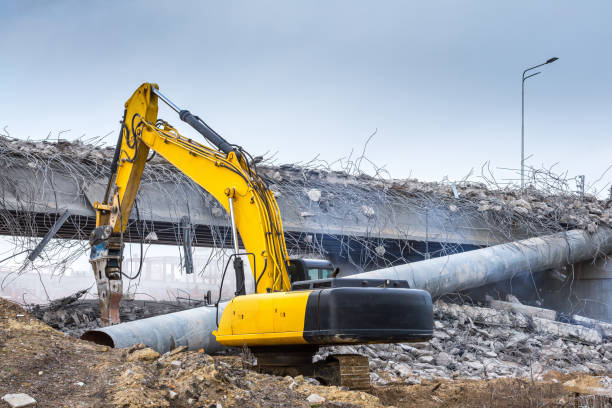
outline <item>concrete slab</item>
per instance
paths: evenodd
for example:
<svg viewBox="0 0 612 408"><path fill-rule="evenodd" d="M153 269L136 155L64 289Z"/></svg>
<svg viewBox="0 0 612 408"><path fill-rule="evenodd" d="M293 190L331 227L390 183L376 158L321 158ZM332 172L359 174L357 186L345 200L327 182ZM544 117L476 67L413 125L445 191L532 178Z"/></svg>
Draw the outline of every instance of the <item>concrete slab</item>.
<svg viewBox="0 0 612 408"><path fill-rule="evenodd" d="M511 311L517 313L521 313L529 316L541 318L551 320L556 320L557 312L553 310L529 306L518 303L513 302L509 302L497 300L490 300L489 304L491 308L499 310Z"/></svg>
<svg viewBox="0 0 612 408"><path fill-rule="evenodd" d="M548 334L566 339L592 344L601 344L603 340L601 335L597 330L577 325L568 324L535 317L533 317L534 328L536 332Z"/></svg>

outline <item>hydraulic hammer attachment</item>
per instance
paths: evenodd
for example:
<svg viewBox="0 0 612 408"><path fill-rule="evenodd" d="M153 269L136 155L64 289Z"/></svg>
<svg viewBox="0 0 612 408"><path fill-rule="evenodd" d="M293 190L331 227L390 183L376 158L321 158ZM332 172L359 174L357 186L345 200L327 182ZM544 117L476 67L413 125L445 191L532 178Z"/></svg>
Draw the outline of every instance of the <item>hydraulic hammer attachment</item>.
<svg viewBox="0 0 612 408"><path fill-rule="evenodd" d="M96 280L101 314L101 319L104 325L115 324L120 323L119 308L120 302L123 294L122 285L121 267L123 244L120 237L112 237L112 227L108 225L95 228L90 235L90 242L91 248L90 259Z"/></svg>

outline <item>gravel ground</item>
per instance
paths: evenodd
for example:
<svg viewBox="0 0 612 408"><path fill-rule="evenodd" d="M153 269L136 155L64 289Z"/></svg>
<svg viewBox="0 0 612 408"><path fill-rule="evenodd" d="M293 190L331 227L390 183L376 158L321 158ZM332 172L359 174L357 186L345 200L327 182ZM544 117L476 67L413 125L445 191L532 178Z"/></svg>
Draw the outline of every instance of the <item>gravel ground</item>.
<svg viewBox="0 0 612 408"><path fill-rule="evenodd" d="M472 370L469 363L484 357L468 347L472 341L476 345L477 334L469 334L460 344L464 354L471 353L478 357L472 360L450 353L449 360L459 368L451 371L451 365L437 365L441 355L437 348L450 340L437 338L428 345L414 345L368 346L366 354L376 352L378 357L372 358L374 384L369 392L350 391L342 388L319 385L316 380L302 377L279 377L256 373L245 367L240 356L209 356L202 352L178 349L161 356L154 351L143 346L135 346L129 349L110 349L79 340L46 325L16 305L0 299L0 395L11 393L26 393L38 401L37 407L347 407L557 407L581 405L587 407L612 403L608 397L594 394L611 391L612 383L609 377L564 369L526 377L484 378L484 371L477 367ZM437 333L446 333L461 328L446 317ZM523 367L512 374L518 376L526 373L524 356L517 354L515 364ZM502 362L513 353L500 350L497 359ZM403 366L411 370L410 375L402 376ZM383 352L388 353L386 362L382 363ZM534 344L524 339L520 344Z"/></svg>

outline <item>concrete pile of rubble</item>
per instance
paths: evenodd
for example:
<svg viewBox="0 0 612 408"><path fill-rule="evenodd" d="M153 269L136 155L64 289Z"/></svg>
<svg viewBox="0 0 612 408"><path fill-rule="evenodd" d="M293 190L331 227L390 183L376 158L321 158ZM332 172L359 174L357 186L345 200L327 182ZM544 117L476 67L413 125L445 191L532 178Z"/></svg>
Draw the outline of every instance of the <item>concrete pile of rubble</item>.
<svg viewBox="0 0 612 408"><path fill-rule="evenodd" d="M423 182L413 179L397 179L372 177L358 171L338 171L324 166L317 168L294 165L266 166L258 165L258 172L266 179L277 196L300 196L317 204L318 208L313 207L304 212L305 216L314 215L319 212L333 211L334 206L341 207L340 201L362 202L352 198L362 196L380 204L401 204L404 200L411 205L442 206L451 212L473 212L490 218L501 227L505 223L520 221L522 225L530 223L534 234L578 228L593 231L600 225L612 225L612 199L600 200L590 194L583 195L571 190L567 182L548 173L534 171L533 179L537 187L531 187L521 190L514 186L500 187L494 180L485 183L472 181L450 182ZM25 141L0 135L0 155L5 161L5 166L24 166L51 171L68 172L82 182L90 182L98 178L100 174L107 174L114 151L113 147L92 145L79 141ZM191 183L160 156L154 156L145 170L143 180L162 181L166 179L182 184ZM365 216L372 217L376 214L374 204L361 206L361 211Z"/></svg>
<svg viewBox="0 0 612 408"><path fill-rule="evenodd" d="M491 219L501 226L506 222L519 220L524 224L529 222L536 233L559 231L567 229L583 229L593 233L599 225L612 225L612 199L600 200L589 194L582 195L560 187L546 191L541 188L529 187L521 191L515 186L501 188L497 185L470 181L454 183L423 182L415 179L394 179L384 180L363 174L357 176L338 171L331 171L305 168L287 165L283 165L277 168L262 168L264 176L269 180L272 189L278 196L294 190L298 185L312 201L318 202L323 210L333 206L334 199L338 199L338 192L351 187L358 187L362 193L367 189L378 193L370 199L377 200L383 195L392 202L397 198L418 201L435 208L441 205L445 207L452 213L478 213ZM364 213L373 211L371 207L362 209Z"/></svg>
<svg viewBox="0 0 612 408"><path fill-rule="evenodd" d="M316 358L324 358L329 354L363 354L370 358L371 379L374 384L383 385L396 382L413 384L436 378L463 378L474 379L508 377L523 377L541 379L542 374L552 370L564 373L577 372L612 375L612 324L590 320L575 322L580 324L565 323L554 320L555 311L514 304L509 302L493 301L490 307L450 304L439 300L434 304L435 322L434 339L425 343L412 343L330 347L322 349Z"/></svg>
<svg viewBox="0 0 612 408"><path fill-rule="evenodd" d="M42 305L32 305L27 309L30 313L50 326L78 338L86 331L102 327L99 305L97 300L87 299L80 299L88 290L84 290L67 297L55 300L48 304ZM126 322L184 310L190 308L199 306L201 302L173 301L151 301L124 299L121 304L120 313L121 322Z"/></svg>

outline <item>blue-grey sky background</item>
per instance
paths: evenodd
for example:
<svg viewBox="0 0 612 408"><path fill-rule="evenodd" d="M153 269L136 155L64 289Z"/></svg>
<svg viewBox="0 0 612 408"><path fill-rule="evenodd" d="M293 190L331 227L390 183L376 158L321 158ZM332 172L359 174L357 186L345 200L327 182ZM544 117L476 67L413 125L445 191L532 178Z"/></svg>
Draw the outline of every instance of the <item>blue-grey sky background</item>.
<svg viewBox="0 0 612 408"><path fill-rule="evenodd" d="M541 69L542 74L528 80L526 95L526 151L533 166L558 164L557 171L586 175L588 184L594 182L612 163L612 23L612 1L405 1L391 2L317 1L309 2L277 1L18 1L0 0L0 128L6 126L12 137L39 139L69 128L65 138L102 135L112 131L107 144L113 144L125 101L142 82L157 82L164 93L180 105L201 116L224 137L255 154L278 151L278 162L308 161L317 155L330 162L362 148L369 134L379 129L366 151L368 158L398 178L410 176L425 180L459 179L489 159L494 167L520 167L521 70L555 56L560 60ZM180 119L166 108L159 115L178 126ZM597 184L601 188L612 180L612 170ZM188 136L196 133L180 125Z"/></svg>

